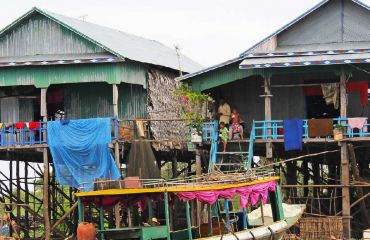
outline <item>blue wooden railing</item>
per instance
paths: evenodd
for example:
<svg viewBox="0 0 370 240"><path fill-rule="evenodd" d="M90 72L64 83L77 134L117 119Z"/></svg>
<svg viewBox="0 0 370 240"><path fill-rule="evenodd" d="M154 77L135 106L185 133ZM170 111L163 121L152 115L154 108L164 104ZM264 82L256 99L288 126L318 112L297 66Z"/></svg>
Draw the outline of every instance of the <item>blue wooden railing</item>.
<svg viewBox="0 0 370 240"><path fill-rule="evenodd" d="M254 121L253 126L255 134L254 138L257 139L265 139L265 140L269 139L274 140L279 139L283 139L283 120L265 120L263 121ZM339 125L343 126L345 129L343 136L348 138L361 137L370 137L370 132L365 131L362 129L356 130L350 127L348 123L348 118L333 118L333 126ZM309 138L308 131L308 120L303 120L303 136L304 140ZM370 123L363 125L370 130Z"/></svg>
<svg viewBox="0 0 370 240"><path fill-rule="evenodd" d="M29 124L24 123L16 124L2 124L0 127L0 147L21 146L27 146L45 144L47 143L46 135L47 131L47 122L40 121L38 122L32 122L33 127ZM112 140L118 140L118 119L113 117L111 122L112 134Z"/></svg>
<svg viewBox="0 0 370 240"><path fill-rule="evenodd" d="M212 121L214 122L207 122L203 123L203 130L202 128L203 137L202 135L203 141L210 142L211 144L210 154L209 165L209 171L213 170L212 169L212 165L216 162L217 154L218 142L217 144L218 138L218 122L216 121Z"/></svg>

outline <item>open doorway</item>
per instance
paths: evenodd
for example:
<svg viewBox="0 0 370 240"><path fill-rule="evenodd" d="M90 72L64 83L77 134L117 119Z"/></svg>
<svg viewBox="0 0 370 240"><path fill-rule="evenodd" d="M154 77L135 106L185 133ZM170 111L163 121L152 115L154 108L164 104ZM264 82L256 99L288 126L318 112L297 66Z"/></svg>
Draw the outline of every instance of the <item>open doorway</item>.
<svg viewBox="0 0 370 240"><path fill-rule="evenodd" d="M316 118L316 119L329 118L334 118L339 117L340 113L339 108L335 109L333 104L331 104L327 105L323 96L306 96L307 119Z"/></svg>

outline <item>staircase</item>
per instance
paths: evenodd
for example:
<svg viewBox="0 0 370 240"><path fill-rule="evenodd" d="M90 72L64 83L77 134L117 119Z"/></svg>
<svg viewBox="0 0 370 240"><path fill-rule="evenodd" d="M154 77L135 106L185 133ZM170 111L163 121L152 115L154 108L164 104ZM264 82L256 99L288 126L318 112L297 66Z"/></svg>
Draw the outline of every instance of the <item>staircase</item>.
<svg viewBox="0 0 370 240"><path fill-rule="evenodd" d="M254 121L253 123L249 141L234 141L228 142L227 151L223 152L218 150L218 122L210 122L208 123L204 123L203 132L203 141L211 141L211 146L209 164L208 172L211 173L217 171L225 172L236 171L245 171L251 169L251 163L253 159L253 150L254 146L255 134Z"/></svg>

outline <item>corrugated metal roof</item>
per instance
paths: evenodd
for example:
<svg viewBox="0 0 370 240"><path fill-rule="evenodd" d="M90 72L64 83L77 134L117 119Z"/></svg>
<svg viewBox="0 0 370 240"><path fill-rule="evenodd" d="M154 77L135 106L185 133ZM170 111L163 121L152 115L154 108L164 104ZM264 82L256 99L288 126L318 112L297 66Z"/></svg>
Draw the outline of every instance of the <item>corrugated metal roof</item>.
<svg viewBox="0 0 370 240"><path fill-rule="evenodd" d="M36 55L20 56L16 56L0 57L0 63L12 62L16 63L21 62L30 62L47 61L72 60L85 60L103 58L108 58L115 57L114 55L107 53L92 53L90 54L64 54Z"/></svg>
<svg viewBox="0 0 370 240"><path fill-rule="evenodd" d="M38 8L33 8L14 22L0 32L0 37L13 28L24 19L29 17L38 12L39 13L55 21L86 39L96 44L111 53L119 57L125 58L140 62L152 64L178 70L179 66L177 56L175 50L157 41L147 39L117 30L76 19L48 11ZM187 72L192 72L197 71L203 67L184 55L181 55L181 63L182 71Z"/></svg>
<svg viewBox="0 0 370 240"><path fill-rule="evenodd" d="M370 53L359 53L355 54L343 54L331 55L327 54L311 56L298 56L276 57L265 57L249 58L244 60L240 65L241 69L267 68L280 67L308 66L313 65L332 65L341 64L362 63L366 63L370 62ZM363 59L365 61L359 61Z"/></svg>
<svg viewBox="0 0 370 240"><path fill-rule="evenodd" d="M289 28L293 25L301 20L327 3L332 0L324 0L319 3L281 28L276 31L243 52L239 56L235 58L213 66L203 69L199 71L188 74L180 78L177 78L177 80L185 80L214 70L220 68L227 66L238 61L242 61L248 53L259 46L280 33ZM340 47L338 42L333 44L335 45L326 49L322 48L316 43L317 50L325 50L338 49L341 47L346 47L343 49L350 49L356 47L349 43L343 43ZM370 6L367 5L358 0L350 0L353 2L370 11ZM305 47L305 49L301 51L309 51L312 45L304 45L299 47ZM286 51L286 49L277 49L277 52L282 51ZM330 44L326 45L327 46Z"/></svg>
<svg viewBox="0 0 370 240"><path fill-rule="evenodd" d="M258 46L267 41L273 37L284 31L292 26L313 12L320 8L327 3L331 1L332 0L323 0L312 8L307 11L290 22L284 26L265 38L251 47L249 48L240 55L243 56L244 56L254 49ZM358 0L350 0L353 2L368 10L370 10L370 6L367 5Z"/></svg>

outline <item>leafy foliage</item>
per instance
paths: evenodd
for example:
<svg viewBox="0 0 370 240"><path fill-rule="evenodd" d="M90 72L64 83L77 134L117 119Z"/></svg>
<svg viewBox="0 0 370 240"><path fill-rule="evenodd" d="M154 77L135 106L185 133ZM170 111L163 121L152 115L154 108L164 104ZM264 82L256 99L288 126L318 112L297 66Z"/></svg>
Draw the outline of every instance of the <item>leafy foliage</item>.
<svg viewBox="0 0 370 240"><path fill-rule="evenodd" d="M182 104L181 114L188 122L188 124L197 127L201 125L203 121L203 108L209 96L208 94L200 93L192 91L191 87L187 84L183 84L178 87L173 93L175 96L179 97Z"/></svg>

